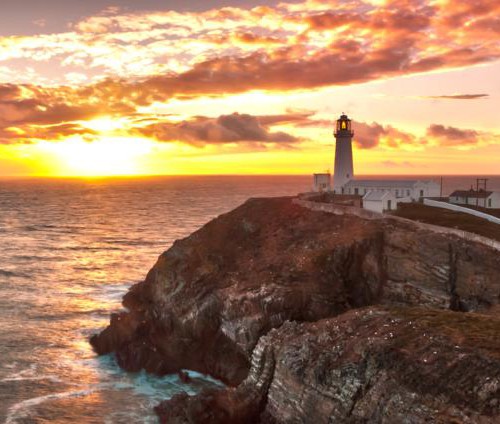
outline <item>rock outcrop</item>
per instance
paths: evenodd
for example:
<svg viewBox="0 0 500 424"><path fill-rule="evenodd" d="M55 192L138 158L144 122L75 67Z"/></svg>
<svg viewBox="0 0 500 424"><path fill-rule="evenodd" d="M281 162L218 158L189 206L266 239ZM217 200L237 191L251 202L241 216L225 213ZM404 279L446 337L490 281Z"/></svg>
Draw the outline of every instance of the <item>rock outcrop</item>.
<svg viewBox="0 0 500 424"><path fill-rule="evenodd" d="M500 320L491 316L418 308L398 308L368 307L344 313L338 317L311 323L288 322L262 337L254 351L251 370L246 380L235 389L207 392L194 397L179 395L159 406L157 410L165 423L306 423L325 424L334 422L343 423L497 423L500 419Z"/></svg>
<svg viewBox="0 0 500 424"><path fill-rule="evenodd" d="M499 364L494 344L477 348L462 345L473 330L480 338L499 337L499 322L483 318L478 312L488 311L500 301L500 256L497 251L480 244L392 220L371 221L348 215L341 216L308 210L292 203L291 198L251 199L237 209L214 220L162 254L143 282L133 286L123 301L129 312L112 315L110 327L90 340L98 353L114 352L121 367L133 371L142 369L162 375L188 368L211 375L236 388L202 393L193 399L181 394L157 408L167 422L328 422L328 416L335 422L398 422L398 414L410 414L412 405L418 410L412 423L457 416L457 421L498 415ZM433 320L440 323L430 337Z"/></svg>

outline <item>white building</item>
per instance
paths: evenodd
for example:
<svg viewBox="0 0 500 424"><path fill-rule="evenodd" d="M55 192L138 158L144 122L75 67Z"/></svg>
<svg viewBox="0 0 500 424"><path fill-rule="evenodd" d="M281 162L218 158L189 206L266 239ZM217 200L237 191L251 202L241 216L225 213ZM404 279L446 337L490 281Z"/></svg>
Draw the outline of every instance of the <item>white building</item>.
<svg viewBox="0 0 500 424"><path fill-rule="evenodd" d="M438 197L440 194L440 185L432 181L408 180L365 179L361 180L351 180L344 185L344 194L357 194L363 196L371 191L383 192L387 191L393 194L399 203L404 202L418 201L423 198L428 197Z"/></svg>
<svg viewBox="0 0 500 424"><path fill-rule="evenodd" d="M363 208L372 211L382 213L389 210L393 210L397 208L397 200L395 196L392 192L387 190L383 191L370 190L368 193L363 196Z"/></svg>
<svg viewBox="0 0 500 424"><path fill-rule="evenodd" d="M462 205L477 206L485 208L496 209L500 209L500 192L481 190L477 191L472 189L470 190L458 190L453 192L449 197L449 202L455 204Z"/></svg>
<svg viewBox="0 0 500 424"><path fill-rule="evenodd" d="M343 187L348 181L354 178L352 147L352 138L354 134L351 128L351 120L343 113L337 121L334 133L336 141L336 148L334 168L334 192L338 194L343 194Z"/></svg>
<svg viewBox="0 0 500 424"><path fill-rule="evenodd" d="M440 197L440 185L430 180L354 179L354 173L352 147L352 141L354 134L351 127L352 121L343 113L336 122L336 128L334 134L336 141L333 186L334 193L338 194L363 196L363 202L367 209L380 211L396 209L398 203L417 201L427 197ZM314 174L314 190L319 192L329 190L330 174Z"/></svg>
<svg viewBox="0 0 500 424"><path fill-rule="evenodd" d="M329 173L316 173L318 174L314 174L314 176L313 191L317 192L321 192L330 191L331 189L331 174Z"/></svg>

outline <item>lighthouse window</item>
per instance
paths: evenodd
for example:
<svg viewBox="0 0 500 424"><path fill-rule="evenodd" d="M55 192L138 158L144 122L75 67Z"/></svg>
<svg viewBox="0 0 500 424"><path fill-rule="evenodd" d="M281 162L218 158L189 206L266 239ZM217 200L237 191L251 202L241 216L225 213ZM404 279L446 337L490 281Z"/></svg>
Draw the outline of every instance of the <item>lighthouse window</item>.
<svg viewBox="0 0 500 424"><path fill-rule="evenodd" d="M342 121L342 124L341 129L346 129L346 121Z"/></svg>

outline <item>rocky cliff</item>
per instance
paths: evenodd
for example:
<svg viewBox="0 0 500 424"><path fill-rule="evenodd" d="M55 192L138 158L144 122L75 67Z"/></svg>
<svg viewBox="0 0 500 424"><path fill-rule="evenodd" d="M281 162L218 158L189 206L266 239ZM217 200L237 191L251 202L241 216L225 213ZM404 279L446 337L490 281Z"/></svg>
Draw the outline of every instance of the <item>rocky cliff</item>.
<svg viewBox="0 0 500 424"><path fill-rule="evenodd" d="M133 286L123 301L129 312L113 315L109 327L90 341L98 353L115 352L120 366L131 371L142 369L163 375L186 368L213 375L235 388L202 394L193 398L178 395L157 409L164 422L315 422L399 422L402 416L414 417L409 422L490 419L499 418L500 359L499 354L500 325L494 315L485 316L500 300L500 253L480 244L391 220L371 221L348 215L341 216L305 209L286 198L250 200L233 211L214 220L162 254L143 282ZM476 347L469 340L481 340Z"/></svg>

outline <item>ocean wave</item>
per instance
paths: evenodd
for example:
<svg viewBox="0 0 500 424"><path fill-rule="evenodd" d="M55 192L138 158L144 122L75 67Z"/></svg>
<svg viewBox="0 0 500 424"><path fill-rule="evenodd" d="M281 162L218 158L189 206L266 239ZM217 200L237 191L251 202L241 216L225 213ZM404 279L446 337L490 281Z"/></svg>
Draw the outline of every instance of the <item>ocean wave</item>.
<svg viewBox="0 0 500 424"><path fill-rule="evenodd" d="M109 390L132 390L137 393L137 388L133 381L120 381L109 383L100 383L90 387L82 387L81 389L49 394L25 400L14 404L8 409L7 418L4 424L14 424L27 417L31 409L45 402L71 398L80 398L85 397L97 392ZM139 394L155 394L155 401L171 397L174 393L174 391L169 395L162 390L149 387L142 391L139 389ZM186 387L171 385L175 388L175 392L180 392L185 391ZM143 384L150 386L146 379ZM187 391L192 392L189 388Z"/></svg>
<svg viewBox="0 0 500 424"><path fill-rule="evenodd" d="M138 283L138 281L131 281L133 282L122 283L124 284L103 285L99 286L96 290L96 294L100 299L116 301L117 300L121 300L124 295L125 295L132 285Z"/></svg>
<svg viewBox="0 0 500 424"><path fill-rule="evenodd" d="M0 383L5 382L12 382L33 381L40 381L44 380L49 381L56 383L63 383L63 380L56 376L52 375L30 376L25 376L19 375L21 376L17 376L7 377L0 380Z"/></svg>
<svg viewBox="0 0 500 424"><path fill-rule="evenodd" d="M52 262L63 261L67 260L67 258L63 256L51 256L29 255L14 255L13 254L12 259L16 261L25 261L30 262L34 261L41 262Z"/></svg>
<svg viewBox="0 0 500 424"><path fill-rule="evenodd" d="M57 229L58 227L57 225L47 224L37 224L33 225L27 225L21 228L25 231L31 232L32 231L41 231L53 229Z"/></svg>
<svg viewBox="0 0 500 424"><path fill-rule="evenodd" d="M122 251L123 249L119 247L103 246L89 246L81 245L79 246L70 246L58 247L54 247L53 250L62 251L85 251L94 252L98 253L102 251Z"/></svg>
<svg viewBox="0 0 500 424"><path fill-rule="evenodd" d="M12 277L29 278L30 276L31 275L22 272L5 270L4 269L0 269L0 277L8 277L8 278Z"/></svg>
<svg viewBox="0 0 500 424"><path fill-rule="evenodd" d="M65 392L46 395L22 401L15 404L8 409L7 420L6 418L5 424L13 424L17 422L17 420L21 419L27 416L30 409L33 407L45 402L55 400L78 397L85 397L99 390L96 388L87 388L82 390Z"/></svg>
<svg viewBox="0 0 500 424"><path fill-rule="evenodd" d="M5 276L7 277L16 276L16 273L14 272L1 269L0 270L0 276Z"/></svg>

